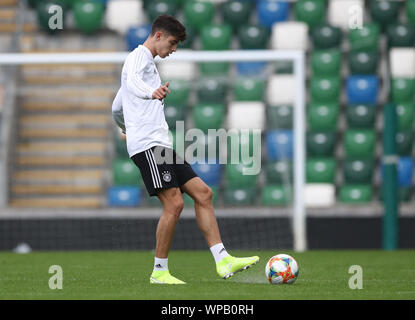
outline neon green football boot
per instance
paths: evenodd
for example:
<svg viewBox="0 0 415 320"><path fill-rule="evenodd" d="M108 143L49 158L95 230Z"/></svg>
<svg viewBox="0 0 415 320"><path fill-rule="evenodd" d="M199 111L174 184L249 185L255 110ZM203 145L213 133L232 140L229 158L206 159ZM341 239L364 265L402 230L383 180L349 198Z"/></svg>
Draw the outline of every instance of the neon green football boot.
<svg viewBox="0 0 415 320"><path fill-rule="evenodd" d="M153 284L186 284L186 283L174 277L170 274L168 270L164 270L166 271L153 271L150 278L150 283Z"/></svg>
<svg viewBox="0 0 415 320"><path fill-rule="evenodd" d="M224 279L228 279L236 273L247 269L255 264L260 260L258 256L247 257L241 258L237 258L229 255L216 264L216 268L218 275Z"/></svg>

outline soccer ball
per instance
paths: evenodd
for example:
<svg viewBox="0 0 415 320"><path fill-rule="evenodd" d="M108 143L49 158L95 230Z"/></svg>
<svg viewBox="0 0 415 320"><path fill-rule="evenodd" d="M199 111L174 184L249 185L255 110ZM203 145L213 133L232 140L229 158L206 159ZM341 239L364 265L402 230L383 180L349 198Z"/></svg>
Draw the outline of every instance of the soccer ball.
<svg viewBox="0 0 415 320"><path fill-rule="evenodd" d="M269 259L266 265L265 270L265 274L267 278L271 284L291 284L295 282L298 276L299 272L298 265L294 258L286 254L277 254Z"/></svg>

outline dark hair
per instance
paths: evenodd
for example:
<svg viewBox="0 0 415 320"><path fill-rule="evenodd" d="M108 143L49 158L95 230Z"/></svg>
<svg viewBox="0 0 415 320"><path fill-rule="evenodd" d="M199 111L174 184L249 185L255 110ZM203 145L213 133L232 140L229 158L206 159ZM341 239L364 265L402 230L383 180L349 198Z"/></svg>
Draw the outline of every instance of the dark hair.
<svg viewBox="0 0 415 320"><path fill-rule="evenodd" d="M154 21L152 25L151 34L152 35L153 35L158 31L164 31L171 35L176 37L180 41L184 41L186 38L186 30L184 26L175 18L169 15L159 15Z"/></svg>

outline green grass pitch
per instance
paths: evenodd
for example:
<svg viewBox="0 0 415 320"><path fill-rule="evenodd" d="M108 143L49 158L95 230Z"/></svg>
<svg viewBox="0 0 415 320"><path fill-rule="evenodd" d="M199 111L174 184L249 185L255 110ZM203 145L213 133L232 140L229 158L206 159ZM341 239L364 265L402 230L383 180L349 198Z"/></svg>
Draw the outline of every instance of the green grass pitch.
<svg viewBox="0 0 415 320"><path fill-rule="evenodd" d="M105 299L178 300L250 300L311 299L315 300L372 299L415 299L415 250L381 251L354 250L344 251L309 251L302 253L286 251L231 251L236 256L259 255L261 260L256 266L235 275L230 280L222 280L216 274L214 262L209 250L203 251L172 251L169 257L169 268L172 274L187 282L187 285L171 286L149 285L149 278L153 265L153 253L148 251L134 251L34 252L27 254L0 252L0 299L24 300L29 299L79 299L100 300ZM297 281L292 285L270 285L264 275L265 264L270 257L278 253L289 253L299 262L300 272ZM49 278L54 275L48 272L51 265L58 265L62 267L63 275L63 289L49 289ZM351 265L359 265L362 269L363 289L349 289L349 280L354 274L348 272Z"/></svg>

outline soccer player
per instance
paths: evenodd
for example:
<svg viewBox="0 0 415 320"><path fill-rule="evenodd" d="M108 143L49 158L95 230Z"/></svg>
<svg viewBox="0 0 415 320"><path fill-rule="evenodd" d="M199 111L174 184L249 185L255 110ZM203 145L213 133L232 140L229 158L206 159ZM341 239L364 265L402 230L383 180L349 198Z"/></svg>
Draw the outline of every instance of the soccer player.
<svg viewBox="0 0 415 320"><path fill-rule="evenodd" d="M183 25L172 16L163 15L156 18L153 23L151 33L143 44L139 46L128 55L122 69L121 86L114 100L112 108L114 119L120 128L126 133L127 149L130 157L140 170L146 188L150 196L157 196L161 202L163 207L162 213L157 226L154 268L150 278L150 283L159 284L182 284L186 283L170 275L168 267L168 256L175 228L183 208L182 192L186 193L194 200L197 223L203 234L214 258L217 272L221 278L227 279L237 272L246 269L259 261L259 257L236 258L228 254L222 242L212 203L212 190L199 178L190 165L176 154L169 139L168 128L164 114L164 104L163 100L170 91L168 82L163 85L153 59L157 56L164 58L175 52L180 41L184 41L186 37L186 31ZM160 158L173 160L163 162Z"/></svg>

